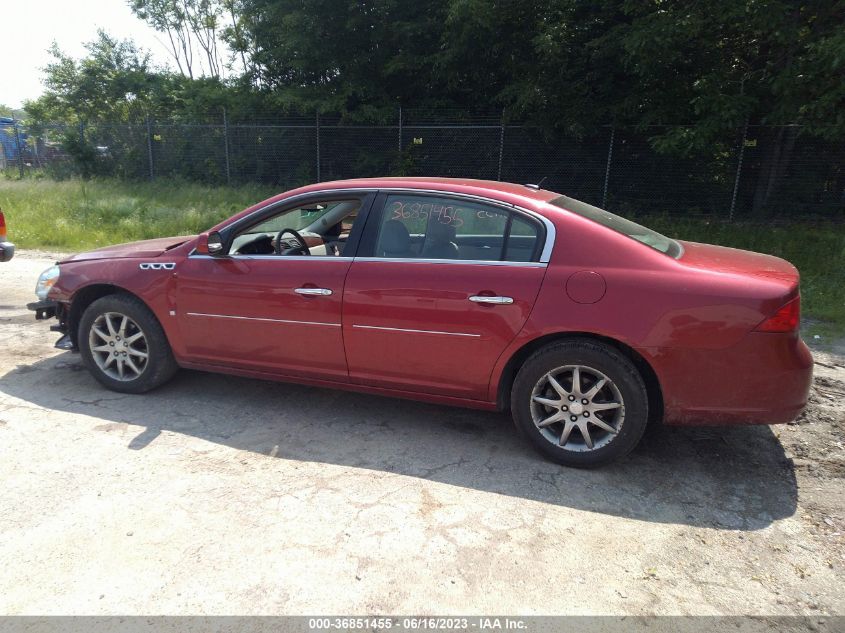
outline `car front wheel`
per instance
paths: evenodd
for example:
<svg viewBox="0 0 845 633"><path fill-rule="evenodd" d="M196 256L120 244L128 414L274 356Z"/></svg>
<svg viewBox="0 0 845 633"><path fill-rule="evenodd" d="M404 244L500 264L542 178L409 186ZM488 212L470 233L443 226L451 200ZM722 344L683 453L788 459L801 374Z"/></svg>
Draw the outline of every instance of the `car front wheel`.
<svg viewBox="0 0 845 633"><path fill-rule="evenodd" d="M85 365L98 381L111 390L127 393L143 393L161 385L172 377L177 367L164 332L155 316L139 299L125 295L109 295L93 302L85 311L80 321L77 340L79 349Z"/></svg>
<svg viewBox="0 0 845 633"><path fill-rule="evenodd" d="M511 396L512 413L517 426L536 449L555 462L573 467L597 467L624 456L634 448L642 437L648 418L648 398L643 380L633 363L616 349L597 341L573 340L550 345L537 351L522 366L513 385Z"/></svg>

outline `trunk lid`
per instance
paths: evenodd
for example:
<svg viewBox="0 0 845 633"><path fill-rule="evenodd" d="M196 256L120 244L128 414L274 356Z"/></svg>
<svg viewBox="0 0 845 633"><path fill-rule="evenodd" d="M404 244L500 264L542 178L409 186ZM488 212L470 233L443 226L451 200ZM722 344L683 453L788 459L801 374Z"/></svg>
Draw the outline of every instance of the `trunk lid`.
<svg viewBox="0 0 845 633"><path fill-rule="evenodd" d="M797 288L799 281L799 273L795 266L783 259L773 256L739 249L700 243L681 241L684 251L679 261L686 266L730 274L738 274L778 282L789 289Z"/></svg>

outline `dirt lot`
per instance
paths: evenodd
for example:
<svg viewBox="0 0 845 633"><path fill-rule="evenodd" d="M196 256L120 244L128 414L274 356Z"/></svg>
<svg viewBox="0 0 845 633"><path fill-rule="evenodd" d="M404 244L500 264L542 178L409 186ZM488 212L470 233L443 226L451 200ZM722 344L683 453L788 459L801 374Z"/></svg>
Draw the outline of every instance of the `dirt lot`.
<svg viewBox="0 0 845 633"><path fill-rule="evenodd" d="M45 254L23 252L0 270L0 614L313 614L317 613L712 614L842 614L845 610L845 439L845 354L818 352L811 407L795 426L654 430L627 460L599 471L568 470L545 462L517 437L507 416L332 391L183 371L166 387L141 397L106 392L83 370L78 356L53 349L57 336L25 310L39 272L52 262Z"/></svg>

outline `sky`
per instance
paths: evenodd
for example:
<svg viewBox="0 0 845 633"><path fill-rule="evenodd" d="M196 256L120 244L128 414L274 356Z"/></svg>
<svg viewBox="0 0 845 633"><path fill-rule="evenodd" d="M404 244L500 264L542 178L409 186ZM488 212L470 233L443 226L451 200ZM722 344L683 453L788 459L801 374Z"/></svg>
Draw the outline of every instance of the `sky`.
<svg viewBox="0 0 845 633"><path fill-rule="evenodd" d="M19 108L25 100L37 98L43 91L41 68L52 60L47 51L54 39L64 52L76 58L84 56L83 43L95 39L97 28L103 28L111 35L120 39L131 38L140 46L149 50L156 65L169 65L169 56L163 37L134 16L124 0L0 0L0 61L0 104Z"/></svg>

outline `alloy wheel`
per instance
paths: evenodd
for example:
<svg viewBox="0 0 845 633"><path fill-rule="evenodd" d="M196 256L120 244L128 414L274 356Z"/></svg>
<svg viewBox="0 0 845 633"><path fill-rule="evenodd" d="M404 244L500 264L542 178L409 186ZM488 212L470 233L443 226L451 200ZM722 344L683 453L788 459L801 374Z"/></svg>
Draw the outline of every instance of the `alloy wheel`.
<svg viewBox="0 0 845 633"><path fill-rule="evenodd" d="M101 371L110 378L124 382L135 380L143 373L149 363L149 351L145 333L134 320L123 314L115 312L106 312L98 316L93 322L89 331L89 345L93 359Z"/></svg>
<svg viewBox="0 0 845 633"><path fill-rule="evenodd" d="M530 409L533 422L544 438L551 443L565 450L579 452L593 451L607 445L617 437L625 419L625 406L620 390L608 376L598 370L582 365L567 365L555 369L542 376L532 391Z"/></svg>

